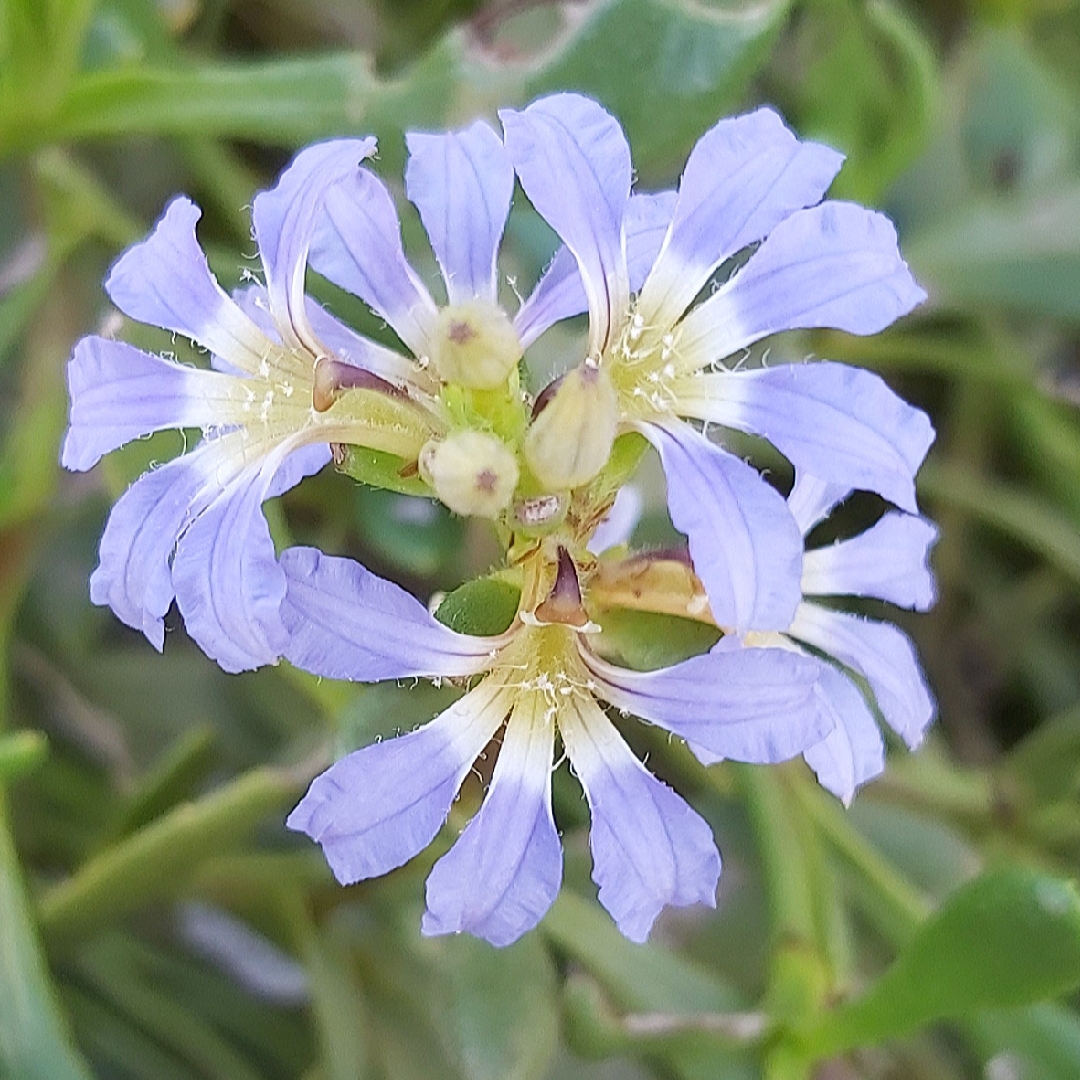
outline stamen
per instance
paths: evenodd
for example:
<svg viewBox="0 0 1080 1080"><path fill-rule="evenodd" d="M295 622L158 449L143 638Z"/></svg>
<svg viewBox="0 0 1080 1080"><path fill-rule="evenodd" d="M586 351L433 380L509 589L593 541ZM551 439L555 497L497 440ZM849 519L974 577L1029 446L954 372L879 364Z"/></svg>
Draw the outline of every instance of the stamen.
<svg viewBox="0 0 1080 1080"><path fill-rule="evenodd" d="M401 390L392 383L365 369L323 356L316 361L312 389L312 405L316 413L327 412L345 391L355 389L370 389L400 397L404 396Z"/></svg>

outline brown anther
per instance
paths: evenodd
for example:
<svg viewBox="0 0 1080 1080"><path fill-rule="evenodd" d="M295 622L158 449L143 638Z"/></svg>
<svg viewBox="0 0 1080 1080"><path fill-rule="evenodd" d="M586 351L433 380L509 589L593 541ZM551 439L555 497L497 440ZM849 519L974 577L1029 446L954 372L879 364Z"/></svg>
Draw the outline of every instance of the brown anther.
<svg viewBox="0 0 1080 1080"><path fill-rule="evenodd" d="M339 468L344 465L347 458L347 448L345 444L339 443L332 443L330 448L334 465Z"/></svg>
<svg viewBox="0 0 1080 1080"><path fill-rule="evenodd" d="M531 414L532 420L536 418L550 402L553 398L555 393L564 380L565 374L555 379L542 389L535 399L533 405Z"/></svg>
<svg viewBox="0 0 1080 1080"><path fill-rule="evenodd" d="M489 469L485 469L477 474L475 482L477 489L485 493L489 493L493 492L498 481L498 475Z"/></svg>
<svg viewBox="0 0 1080 1080"><path fill-rule="evenodd" d="M312 391L312 406L317 413L327 412L346 390L367 389L400 397L403 393L398 387L368 370L323 356L315 363Z"/></svg>
<svg viewBox="0 0 1080 1080"><path fill-rule="evenodd" d="M545 623L557 623L578 628L586 626L590 621L583 607L581 590L575 563L565 548L560 545L558 549L558 558L556 578L549 597L535 608L534 614L537 621Z"/></svg>

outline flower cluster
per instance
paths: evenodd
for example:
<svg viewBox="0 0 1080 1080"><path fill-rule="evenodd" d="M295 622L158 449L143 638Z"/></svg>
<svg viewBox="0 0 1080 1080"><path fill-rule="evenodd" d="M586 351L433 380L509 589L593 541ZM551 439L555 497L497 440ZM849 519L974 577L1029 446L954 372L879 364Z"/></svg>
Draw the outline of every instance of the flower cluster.
<svg viewBox="0 0 1080 1080"><path fill-rule="evenodd" d="M926 559L937 532L917 514L913 479L934 437L929 421L869 372L829 362L750 367L750 345L779 331L824 326L862 335L878 332L925 298L899 255L894 228L881 214L823 197L842 160L831 148L798 140L769 108L717 123L694 147L676 192L633 194L630 151L618 123L591 99L563 93L502 114L502 137L482 121L454 134L409 134L406 193L419 212L444 281L438 299L406 260L392 195L367 165L374 139L333 140L304 149L252 209L265 280L229 296L218 286L194 235L198 208L177 197L148 239L120 257L105 287L125 315L187 337L210 354L210 368L195 368L97 336L79 341L69 366L71 416L62 463L82 471L125 442L165 428L201 428L198 446L137 480L111 511L90 595L162 648L165 615L174 599L194 640L227 671L250 669L282 658L318 676L365 681L419 677L455 680L463 696L427 726L349 754L317 778L287 823L318 841L340 882L351 883L401 866L436 837L467 774L492 741L501 743L484 803L428 877L424 933L470 932L499 945L513 941L542 918L561 885L562 855L551 806L551 772L558 738L587 797L598 896L627 937L643 941L663 907L713 902L721 863L707 823L636 758L615 727L610 711L637 716L680 736L702 761L778 762L802 754L824 785L845 801L884 766L877 714L913 747L935 711L909 640L897 627L836 610L828 599L856 595L924 611L935 595ZM506 545L505 578L521 590L516 617L502 634L478 638L449 629L408 593L352 561L303 547L276 551L260 506L327 464L346 445L378 453L392 476L409 476L457 513L490 519ZM605 648L604 613L620 605L695 619L716 628L717 645L680 663L644 673L616 664ZM516 181L564 244L529 297L507 312L496 263ZM649 443L663 464L671 522L687 538L687 554L627 553L626 478ZM588 313L588 337L578 358L534 398L527 391L526 350L557 321ZM359 335L306 295L307 267L358 297L397 334L398 350ZM809 532L854 491L870 491L896 506L860 535L806 551ZM764 437L794 466L796 482L786 498L746 461L724 449L701 425L716 425Z"/></svg>

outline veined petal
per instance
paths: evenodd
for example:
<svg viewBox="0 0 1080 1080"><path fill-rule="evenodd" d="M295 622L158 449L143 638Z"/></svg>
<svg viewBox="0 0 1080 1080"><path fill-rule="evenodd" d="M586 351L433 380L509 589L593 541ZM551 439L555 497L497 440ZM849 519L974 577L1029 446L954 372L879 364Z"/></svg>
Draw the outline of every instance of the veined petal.
<svg viewBox="0 0 1080 1080"><path fill-rule="evenodd" d="M895 228L886 216L849 203L831 201L794 214L777 225L739 273L685 318L677 344L683 367L696 368L737 353L762 337L790 329L828 327L859 335L876 334L926 299L899 253Z"/></svg>
<svg viewBox="0 0 1080 1080"><path fill-rule="evenodd" d="M71 403L70 420L60 460L65 468L81 471L91 468L105 454L132 440L162 429L189 427L212 427L231 421L230 404L235 400L237 380L219 373L191 368L147 353L123 343L92 336L81 339L76 345L66 372Z"/></svg>
<svg viewBox="0 0 1080 1080"><path fill-rule="evenodd" d="M482 806L450 851L436 863L427 881L427 911L422 922L422 932L427 936L465 931L501 947L510 944L537 924L557 896L562 876L562 852L551 809L551 776L554 728L552 718L545 716L545 702L535 693L518 700L508 723L488 792Z"/></svg>
<svg viewBox="0 0 1080 1080"><path fill-rule="evenodd" d="M588 300L576 260L568 248L564 246L558 251L534 290L520 308L514 323L525 349L546 330L560 320L578 315L588 310ZM670 221L676 193L669 191L653 194L632 194L628 202L624 222L630 292L638 292L653 265Z"/></svg>
<svg viewBox="0 0 1080 1080"><path fill-rule="evenodd" d="M935 704L927 686L911 639L895 626L865 619L854 615L828 610L812 603L801 603L790 629L790 635L834 657L861 675L868 681L884 719L912 749L919 745L936 712Z"/></svg>
<svg viewBox="0 0 1080 1080"><path fill-rule="evenodd" d="M708 824L675 792L647 772L591 697L573 695L559 713L560 730L568 756L586 794L591 814L590 846L593 858L593 878L599 886L599 898L625 936L636 943L645 941L658 914L667 906L681 907L699 903L714 907L721 862Z"/></svg>
<svg viewBox="0 0 1080 1080"><path fill-rule="evenodd" d="M463 780L504 719L512 700L501 680L490 677L431 722L412 732L350 753L317 778L285 823L291 829L303 832L320 844L337 880L344 885L380 875L401 866L430 843L444 823Z"/></svg>
<svg viewBox="0 0 1080 1080"><path fill-rule="evenodd" d="M557 94L538 100L523 111L500 110L507 149L526 195L576 258L587 298L590 317L590 355L598 356L607 343L615 320L623 318L629 306L629 283L623 232L623 219L629 197L631 178L630 150L618 122L594 101L576 94Z"/></svg>
<svg viewBox="0 0 1080 1080"><path fill-rule="evenodd" d="M202 213L187 197L174 198L148 239L128 249L113 266L104 287L117 307L132 319L183 334L245 373L256 373L272 348L272 343L217 284L195 235L195 225Z"/></svg>
<svg viewBox="0 0 1080 1080"><path fill-rule="evenodd" d="M296 547L283 552L279 561L287 579L288 591L281 615L291 636L284 655L295 666L324 677L365 681L422 676L463 676L486 670L500 639L472 637L454 632L433 618L422 604L395 584L379 577L351 559L327 556L313 548Z"/></svg>
<svg viewBox="0 0 1080 1080"><path fill-rule="evenodd" d="M668 668L642 673L613 665L584 650L583 660L598 682L596 693L618 708L655 723L714 755L713 760L724 758L755 763L772 763L789 759L827 736L833 721L821 709L817 694L820 664L796 651L782 648L747 648L736 642L731 646L721 647Z"/></svg>
<svg viewBox="0 0 1080 1080"><path fill-rule="evenodd" d="M367 170L361 169L326 193L325 214L319 219L308 262L317 272L362 299L391 326L416 357L427 355L430 330L438 310L427 289L405 259L398 216L392 197L384 184Z"/></svg>
<svg viewBox="0 0 1080 1080"><path fill-rule="evenodd" d="M677 380L672 387L680 413L767 437L799 470L833 483L876 492L911 513L917 510L913 479L933 440L935 432L926 414L900 399L879 376L865 370L831 362L786 364L772 368L688 376Z"/></svg>
<svg viewBox="0 0 1080 1080"><path fill-rule="evenodd" d="M478 120L464 131L442 134L409 133L406 137L409 155L405 176L407 196L417 207L444 276L451 304L479 298L497 301L496 257L510 206L514 184L514 169L498 135L485 123Z"/></svg>
<svg viewBox="0 0 1080 1080"><path fill-rule="evenodd" d="M671 327L723 261L745 247L760 240L790 214L819 201L841 165L844 156L829 148L812 142L800 143L771 109L761 108L749 114L720 121L698 141L688 160L680 184L673 220L657 264L641 292L639 310L647 323Z"/></svg>
<svg viewBox="0 0 1080 1080"><path fill-rule="evenodd" d="M195 450L144 474L121 496L111 512L101 540L98 565L90 579L90 595L94 604L108 605L124 623L143 632L160 652L164 639L163 618L175 596L170 565L179 535L238 472L240 432L202 442Z"/></svg>
<svg viewBox="0 0 1080 1080"><path fill-rule="evenodd" d="M806 750L803 755L822 785L848 806L857 788L880 774L885 766L884 743L877 725L862 695L850 680L826 663L821 661L822 672L819 681L819 693L824 707L830 711L835 723L833 730L820 742Z"/></svg>
<svg viewBox="0 0 1080 1080"><path fill-rule="evenodd" d="M307 317L316 336L335 358L373 373L385 379L403 386L412 385L433 386L431 376L422 370L415 360L364 337L344 324L308 296L306 306Z"/></svg>
<svg viewBox="0 0 1080 1080"><path fill-rule="evenodd" d="M327 191L340 181L358 171L361 161L375 154L376 138L342 139L317 143L302 150L282 173L274 187L257 195L252 208L253 227L265 270L270 310L287 346L302 347L317 356L322 350L307 321L304 294L308 252L318 215Z"/></svg>
<svg viewBox="0 0 1080 1080"><path fill-rule="evenodd" d="M853 538L825 547L806 552L804 557L802 587L804 595L858 595L882 599L902 607L925 611L934 604L936 597L934 577L928 565L929 553L938 536L938 529L928 519L890 511L871 528Z"/></svg>
<svg viewBox="0 0 1080 1080"><path fill-rule="evenodd" d="M851 494L851 489L847 486L828 482L805 472L797 472L794 485L788 497L788 506L804 537L837 506Z"/></svg>
<svg viewBox="0 0 1080 1080"><path fill-rule="evenodd" d="M427 387L432 380L419 366L415 360L369 339L347 326L309 296L305 298L306 318L317 340L333 357L402 385L418 383ZM278 338L269 310L269 299L265 286L254 284L235 291L233 295L237 303L273 341Z"/></svg>
<svg viewBox="0 0 1080 1080"><path fill-rule="evenodd" d="M278 476L292 449L287 442L274 447L263 459L239 472L181 536L173 561L172 576L178 605L191 638L226 671L236 672L278 662L289 640L280 611L286 592L286 578L279 564L261 503L283 490L283 478L296 483L302 478L301 467L321 467L326 455L302 455L281 480Z"/></svg>
<svg viewBox="0 0 1080 1080"><path fill-rule="evenodd" d="M666 478L668 505L673 525L687 536L694 569L704 585L717 623L728 630L786 630L801 596L799 589L803 540L783 498L749 465L718 447L686 424L641 424L638 429L659 450Z"/></svg>

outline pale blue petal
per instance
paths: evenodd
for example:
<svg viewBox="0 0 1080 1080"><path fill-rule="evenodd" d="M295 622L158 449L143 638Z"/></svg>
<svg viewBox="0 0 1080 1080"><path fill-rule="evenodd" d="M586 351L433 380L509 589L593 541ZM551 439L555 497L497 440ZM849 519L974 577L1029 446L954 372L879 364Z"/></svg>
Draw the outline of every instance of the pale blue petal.
<svg viewBox="0 0 1080 1080"><path fill-rule="evenodd" d="M614 322L624 317L629 305L629 283L623 235L623 220L629 197L631 178L630 150L618 122L593 100L574 94L557 94L538 100L523 111L501 110L506 146L526 195L576 258L584 284L590 317L590 353L598 355L607 343Z"/></svg>
<svg viewBox="0 0 1080 1080"><path fill-rule="evenodd" d="M288 346L301 346L317 356L322 351L307 322L304 299L307 258L316 221L328 190L342 180L356 173L362 161L375 153L376 139L370 137L363 139L341 139L317 143L300 151L281 175L273 188L255 196L252 212L253 226L265 271L270 313Z"/></svg>
<svg viewBox="0 0 1080 1080"><path fill-rule="evenodd" d="M417 207L444 277L451 304L479 298L497 301L496 257L510 206L514 184L514 169L499 137L484 121L477 121L464 131L442 134L409 133L406 138L410 154L405 175L407 196Z"/></svg>
<svg viewBox="0 0 1080 1080"><path fill-rule="evenodd" d="M289 453L275 473L268 487L265 498L269 499L277 497L299 484L302 479L317 473L330 462L332 456L330 445L323 443L305 445Z"/></svg>
<svg viewBox="0 0 1080 1080"><path fill-rule="evenodd" d="M263 333L222 290L212 274L195 235L195 225L202 213L190 200L180 196L171 202L149 238L127 250L113 266L104 287L118 308L137 321L171 330L192 339L239 370L256 373L270 345Z"/></svg>
<svg viewBox="0 0 1080 1080"><path fill-rule="evenodd" d="M666 668L645 672L632 671L609 663L586 651L582 655L597 683L596 693L618 708L663 727L715 756L754 763L772 763L789 759L815 744L829 732L833 720L822 712L817 693L821 664L795 651L778 648L745 648L735 639L726 639L710 652Z"/></svg>
<svg viewBox="0 0 1080 1080"><path fill-rule="evenodd" d="M325 461L324 453L303 454L290 464L281 478L276 474L287 461L288 447L282 444L256 465L247 467L232 480L181 536L173 559L172 576L178 605L191 638L226 671L236 672L278 662L289 639L280 613L287 586L261 506L267 498L284 490L284 484L301 480L305 468L321 468Z"/></svg>
<svg viewBox="0 0 1080 1080"><path fill-rule="evenodd" d="M639 489L632 485L626 485L619 490L612 506L589 540L587 547L590 552L598 555L610 548L628 543L633 532L641 519L644 501Z"/></svg>
<svg viewBox="0 0 1080 1080"><path fill-rule="evenodd" d="M804 537L837 506L851 494L851 489L844 485L833 484L804 472L796 473L794 486L788 497L788 506Z"/></svg>
<svg viewBox="0 0 1080 1080"><path fill-rule="evenodd" d="M883 718L911 748L920 743L935 715L936 707L926 683L911 639L895 626L865 619L855 615L828 610L812 603L802 603L789 630L792 636L835 658L864 677L869 684Z"/></svg>
<svg viewBox="0 0 1080 1080"><path fill-rule="evenodd" d="M391 582L381 578L349 559L324 555L316 549L299 547L285 550L279 559L289 588L281 614L291 636L284 656L296 666L323 677L364 681L420 676L441 677L472 675L487 668L499 640L460 635L437 621L419 601Z"/></svg>
<svg viewBox="0 0 1080 1080"><path fill-rule="evenodd" d="M754 370L691 376L679 381L676 390L679 413L766 437L792 462L798 472L804 471L835 484L876 492L909 512L917 512L914 477L935 435L927 414L903 401L875 373L833 362L810 362Z"/></svg>
<svg viewBox="0 0 1080 1080"><path fill-rule="evenodd" d="M143 475L120 498L111 511L100 543L99 564L90 579L90 596L95 604L108 605L123 622L143 632L156 648L162 649L164 638L163 618L175 596L170 567L173 553L180 533L221 490L217 476L226 482L232 477L235 436L204 441L197 449Z"/></svg>
<svg viewBox="0 0 1080 1080"><path fill-rule="evenodd" d="M426 386L431 383L431 378L421 370L415 360L364 337L344 324L309 297L306 304L307 317L318 339L335 358L373 373L385 379L402 386L419 383Z"/></svg>
<svg viewBox="0 0 1080 1080"><path fill-rule="evenodd" d="M368 339L347 326L309 296L305 298L306 317L315 337L333 357L402 385L418 381L425 383L429 381L413 359ZM265 288L260 285L251 285L233 292L237 303L272 340L279 340L269 309L269 300ZM219 366L215 357L215 367Z"/></svg>
<svg viewBox="0 0 1080 1080"><path fill-rule="evenodd" d="M529 699L520 702L509 720L488 793L482 806L450 851L437 862L427 881L427 910L421 925L425 936L466 931L499 947L510 944L539 922L558 894L562 875L562 850L551 811L551 775L554 733L551 719Z"/></svg>
<svg viewBox="0 0 1080 1080"><path fill-rule="evenodd" d="M411 733L371 745L346 756L314 780L308 792L287 819L288 828L303 832L320 844L337 879L344 885L383 874L404 864L432 841L445 821L462 782L506 715L509 703L503 685L487 679L434 720Z"/></svg>
<svg viewBox="0 0 1080 1080"><path fill-rule="evenodd" d="M803 540L783 498L749 465L718 447L686 424L641 424L639 430L659 450L666 478L668 506L673 525L687 536L694 569L704 585L714 617L722 628L739 632L750 630L786 630L799 600Z"/></svg>
<svg viewBox="0 0 1080 1080"><path fill-rule="evenodd" d="M669 237L641 296L641 311L647 321L669 326L682 314L722 262L745 247L762 239L789 215L820 200L842 163L842 155L822 145L799 142L772 110L763 107L752 113L720 121L698 141L688 160L680 184Z"/></svg>
<svg viewBox="0 0 1080 1080"><path fill-rule="evenodd" d="M681 907L701 903L714 908L721 863L709 825L672 790L647 772L591 698L574 696L560 712L560 729L568 756L586 794L591 814L590 846L593 858L593 878L599 886L599 900L612 916L621 932L632 941L645 942L657 916L666 906Z"/></svg>
<svg viewBox="0 0 1080 1080"><path fill-rule="evenodd" d="M543 332L560 320L582 314L588 310L588 301L575 258L565 245L557 253L536 287L523 304L515 318L515 325L525 349L532 344ZM638 292L652 267L669 224L675 200L675 193L670 191L653 194L632 194L628 203L624 222L630 292Z"/></svg>
<svg viewBox="0 0 1080 1080"><path fill-rule="evenodd" d="M685 362L697 367L736 354L762 337L790 329L828 327L859 335L876 334L927 298L900 255L894 226L885 216L850 203L830 202L792 215L776 227L742 270L684 319L678 345Z"/></svg>
<svg viewBox="0 0 1080 1080"><path fill-rule="evenodd" d="M69 425L60 460L65 468L81 471L91 468L101 457L129 441L160 430L185 427L210 427L222 423L234 381L217 373L194 369L144 352L126 344L91 336L77 342L66 372L71 405Z"/></svg>
<svg viewBox="0 0 1080 1080"><path fill-rule="evenodd" d="M820 695L824 706L834 718L834 729L821 742L806 750L803 756L823 786L847 805L852 799L857 788L880 774L885 766L884 743L877 725L862 695L849 679L822 661L822 673L819 681Z"/></svg>
<svg viewBox="0 0 1080 1080"><path fill-rule="evenodd" d="M367 170L361 169L328 192L325 201L325 212L319 221L309 256L310 267L333 282L362 299L393 328L405 345L418 357L428 354L430 332L437 309L427 289L405 259L398 216L391 194L384 184Z"/></svg>
<svg viewBox="0 0 1080 1080"><path fill-rule="evenodd" d="M804 595L857 595L881 599L902 607L925 611L934 604L936 597L935 581L928 563L930 551L938 536L938 529L928 519L890 511L869 529L853 538L805 553L802 586Z"/></svg>

